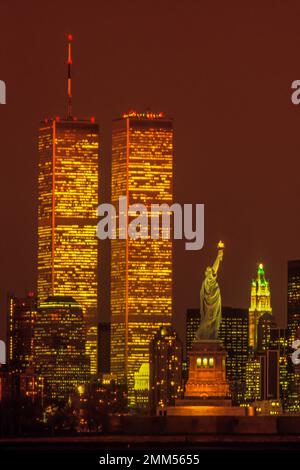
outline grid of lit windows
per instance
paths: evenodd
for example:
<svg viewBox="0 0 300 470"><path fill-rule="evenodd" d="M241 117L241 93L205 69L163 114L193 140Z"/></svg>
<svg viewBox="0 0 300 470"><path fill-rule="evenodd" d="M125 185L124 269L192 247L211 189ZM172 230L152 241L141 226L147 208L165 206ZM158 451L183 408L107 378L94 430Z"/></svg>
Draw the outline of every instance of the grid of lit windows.
<svg viewBox="0 0 300 470"><path fill-rule="evenodd" d="M293 260L288 262L288 314L297 313L300 315L300 260ZM299 327L299 320L297 325Z"/></svg>
<svg viewBox="0 0 300 470"><path fill-rule="evenodd" d="M152 408L169 406L175 404L175 400L182 397L183 390L182 381L182 344L175 330L170 327L161 327L150 344L150 400Z"/></svg>
<svg viewBox="0 0 300 470"><path fill-rule="evenodd" d="M189 369L189 354L188 354L191 350L195 339L195 335L200 325L200 309L189 309L187 310L186 319L186 350L187 366Z"/></svg>
<svg viewBox="0 0 300 470"><path fill-rule="evenodd" d="M8 353L10 365L13 370L25 371L27 367L31 366L33 362L34 340L34 329L36 317L36 311L37 307L36 302L36 298L33 293L29 293L26 298L18 298L12 295L9 299L8 322L7 326L8 330Z"/></svg>
<svg viewBox="0 0 300 470"><path fill-rule="evenodd" d="M97 326L96 315L97 311L98 259L98 241L96 235L98 196L98 162L99 158L98 125L91 121L61 120L57 119L42 123L39 133L39 178L38 231L38 302L42 302L50 295L65 295L72 296L82 307L87 326L87 347L91 360L91 373L97 373Z"/></svg>
<svg viewBox="0 0 300 470"><path fill-rule="evenodd" d="M160 325L169 325L171 321L172 307L172 240L152 239L143 239L111 240L111 311L112 315L111 332L111 370L118 375L118 379L127 383L129 403L134 405L134 374L138 371L143 363L149 363L149 344ZM114 122L112 141L112 201L117 208L119 196L127 196L128 204L143 203L149 210L151 203L172 203L173 155L173 134L172 121L164 119L162 115L131 113Z"/></svg>
<svg viewBox="0 0 300 470"><path fill-rule="evenodd" d="M89 373L89 358L85 351L85 339L86 333L82 310L79 305L72 297L60 296L49 296L46 301L40 303L38 310L35 328L35 359L36 369L38 373L44 380L44 391L47 398L52 399L67 400L74 391L77 386L87 381Z"/></svg>
<svg viewBox="0 0 300 470"><path fill-rule="evenodd" d="M292 352L291 346L293 341L300 337L300 260L292 260L288 262L288 284L287 288L288 298L288 326L287 330L288 336L288 344L289 346L287 355L288 367L289 395L287 403L287 407L289 411L300 411L300 366L292 364L290 357Z"/></svg>
<svg viewBox="0 0 300 470"><path fill-rule="evenodd" d="M287 330L273 327L270 331L270 341L269 348L272 350L279 350L279 380L280 394L280 398L284 407L286 408L289 396L289 370L288 357L290 349Z"/></svg>
<svg viewBox="0 0 300 470"><path fill-rule="evenodd" d="M246 402L252 402L255 400L262 400L262 377L263 373L262 368L262 357L254 357L248 360L246 365L245 384L245 391L244 398Z"/></svg>

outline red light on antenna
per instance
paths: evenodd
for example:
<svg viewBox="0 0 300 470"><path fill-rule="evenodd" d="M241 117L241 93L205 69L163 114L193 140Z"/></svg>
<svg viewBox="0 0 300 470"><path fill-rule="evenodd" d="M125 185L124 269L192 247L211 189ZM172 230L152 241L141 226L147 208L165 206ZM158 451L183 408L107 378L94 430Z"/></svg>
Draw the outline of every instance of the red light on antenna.
<svg viewBox="0 0 300 470"><path fill-rule="evenodd" d="M92 116L90 119L91 123L94 123L95 121L95 117Z"/></svg>
<svg viewBox="0 0 300 470"><path fill-rule="evenodd" d="M60 116L56 116L55 120L58 121L60 121Z"/></svg>
<svg viewBox="0 0 300 470"><path fill-rule="evenodd" d="M68 40L71 41L73 40L73 38L72 34L69 34L68 36Z"/></svg>

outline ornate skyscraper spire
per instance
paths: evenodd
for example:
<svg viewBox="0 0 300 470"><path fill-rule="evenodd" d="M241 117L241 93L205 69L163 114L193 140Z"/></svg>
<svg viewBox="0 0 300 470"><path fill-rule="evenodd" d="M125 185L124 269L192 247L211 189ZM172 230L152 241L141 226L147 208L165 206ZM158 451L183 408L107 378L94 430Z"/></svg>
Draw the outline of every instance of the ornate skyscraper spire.
<svg viewBox="0 0 300 470"><path fill-rule="evenodd" d="M72 117L72 84L71 75L72 55L72 41L73 37L70 33L68 36L68 59L67 63L68 67L67 91L67 119L71 119Z"/></svg>
<svg viewBox="0 0 300 470"><path fill-rule="evenodd" d="M251 288L251 299L249 311L249 344L250 348L254 351L257 347L257 328L259 319L265 314L272 315L271 300L270 290L269 283L265 278L265 274L262 262L258 266L257 274L257 278L252 281Z"/></svg>

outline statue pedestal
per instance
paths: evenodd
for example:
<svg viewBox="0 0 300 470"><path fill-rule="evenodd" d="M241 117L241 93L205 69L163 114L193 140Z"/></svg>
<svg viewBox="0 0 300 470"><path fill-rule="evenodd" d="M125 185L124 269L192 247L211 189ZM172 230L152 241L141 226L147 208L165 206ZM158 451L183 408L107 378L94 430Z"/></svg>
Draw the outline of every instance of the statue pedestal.
<svg viewBox="0 0 300 470"><path fill-rule="evenodd" d="M184 398L176 400L175 407L168 407L166 414L176 416L241 416L245 415L245 409L233 406L230 398L229 385L226 379L226 372L225 363L227 354L222 345L218 340L201 340L194 343L192 349L189 354L189 378L186 387Z"/></svg>
<svg viewBox="0 0 300 470"><path fill-rule="evenodd" d="M226 372L225 363L227 354L222 345L218 340L201 340L194 343L192 349L189 354L189 378L186 387L184 398L176 400L175 407L168 407L167 414L175 416L241 416L245 414L245 409L232 406L232 402L230 398L229 385L226 379Z"/></svg>
<svg viewBox="0 0 300 470"><path fill-rule="evenodd" d="M186 401L192 398L204 399L215 402L220 400L220 404L224 405L224 400L231 402L228 382L227 384L225 363L227 354L219 340L201 340L194 343L192 349L189 354L189 378L186 386L185 397Z"/></svg>

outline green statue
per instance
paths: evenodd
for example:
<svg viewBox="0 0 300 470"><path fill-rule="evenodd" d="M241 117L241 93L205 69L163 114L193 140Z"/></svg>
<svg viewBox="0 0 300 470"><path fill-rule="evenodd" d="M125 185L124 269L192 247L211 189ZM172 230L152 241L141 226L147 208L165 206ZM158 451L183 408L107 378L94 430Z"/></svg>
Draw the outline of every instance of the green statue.
<svg viewBox="0 0 300 470"><path fill-rule="evenodd" d="M196 341L207 340L218 340L218 332L221 320L222 312L221 295L219 286L217 280L217 274L220 262L223 258L224 243L220 241L218 245L218 252L217 257L212 267L207 267L205 271L205 278L202 283L200 294L200 325L196 333L195 338Z"/></svg>

